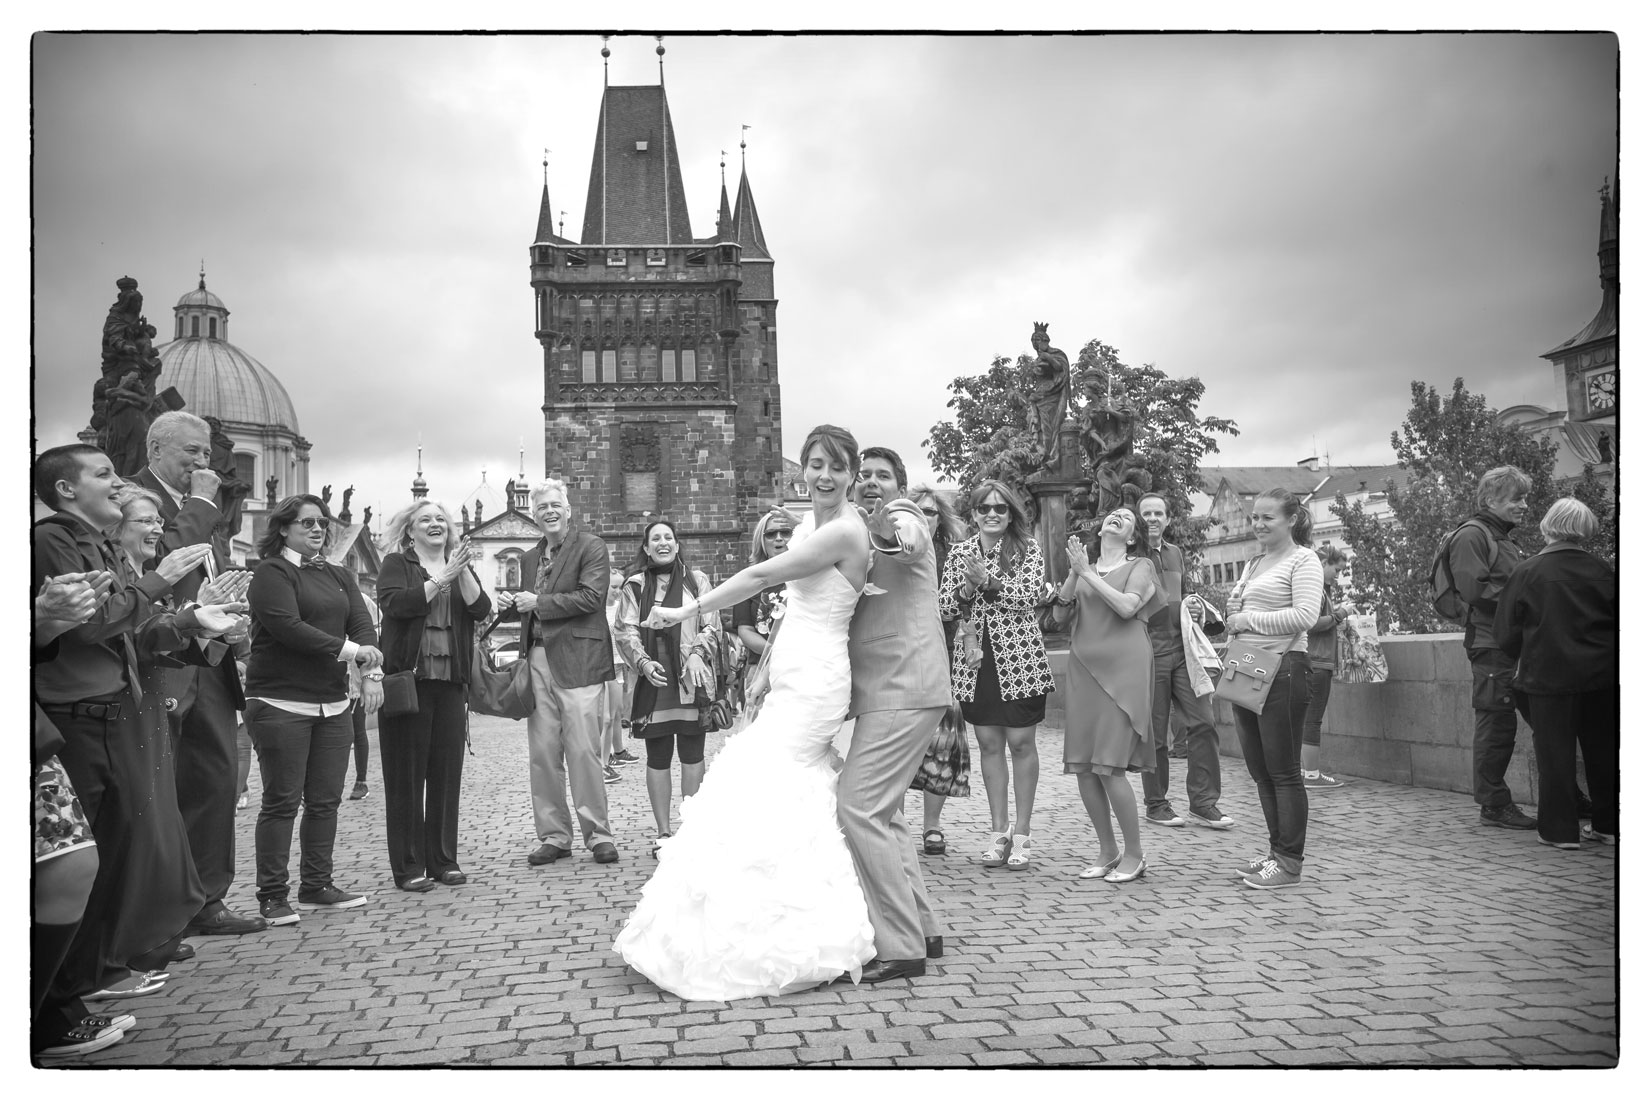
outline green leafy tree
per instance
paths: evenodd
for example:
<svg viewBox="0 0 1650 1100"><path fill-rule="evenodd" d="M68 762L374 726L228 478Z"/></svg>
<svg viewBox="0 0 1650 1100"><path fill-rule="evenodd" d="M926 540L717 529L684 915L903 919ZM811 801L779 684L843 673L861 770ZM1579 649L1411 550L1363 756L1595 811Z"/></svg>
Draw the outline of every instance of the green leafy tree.
<svg viewBox="0 0 1650 1100"><path fill-rule="evenodd" d="M1380 631L1427 632L1459 629L1439 619L1431 604L1431 564L1443 537L1474 513L1477 482L1484 472L1501 465L1514 465L1532 478L1527 520L1514 530L1513 537L1528 554L1541 549L1538 522L1557 495L1552 476L1557 444L1496 421L1497 412L1457 378L1447 398L1423 382L1411 382L1412 405L1401 427L1390 436L1398 463L1409 475L1405 485L1388 478L1385 489L1392 514L1377 518L1339 493L1330 510L1345 522L1343 536L1353 552L1350 575L1354 599L1374 609Z"/></svg>
<svg viewBox="0 0 1650 1100"><path fill-rule="evenodd" d="M1206 386L1197 378L1175 379L1149 364L1135 368L1122 362L1116 349L1094 338L1083 347L1071 368L1074 379L1091 368L1110 374L1114 398L1126 396L1137 412L1135 451L1145 459L1155 490L1167 496L1173 521L1167 537L1188 553L1188 586L1199 572L1195 566L1204 542L1205 517L1192 518L1190 494L1203 491L1198 469L1206 455L1219 451L1216 434L1238 435L1234 421L1197 415ZM1026 403L1020 395L1027 386L1033 357L1023 354L1015 363L999 355L984 374L959 377L950 382L952 419L933 425L924 444L934 468L957 481L965 495L978 481L994 478L1025 492L1025 478L1035 471L1035 439L1026 422ZM1095 525L1092 517L1073 514L1072 530L1086 534ZM1074 395L1073 417L1082 415L1080 396Z"/></svg>

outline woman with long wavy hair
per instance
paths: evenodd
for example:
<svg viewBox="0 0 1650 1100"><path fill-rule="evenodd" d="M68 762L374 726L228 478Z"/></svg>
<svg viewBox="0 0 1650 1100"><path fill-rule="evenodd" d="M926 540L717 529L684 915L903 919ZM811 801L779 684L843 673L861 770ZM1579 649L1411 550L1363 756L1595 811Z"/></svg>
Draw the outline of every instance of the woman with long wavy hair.
<svg viewBox="0 0 1650 1100"><path fill-rule="evenodd" d="M976 640L964 639L953 659L953 686L965 720L975 725L993 832L980 861L987 866L1024 870L1031 866L1031 819L1039 773L1035 734L1054 684L1035 608L1043 595L1045 563L1018 493L998 480L984 480L969 493L969 508L978 531L950 552L940 586L941 617L966 619ZM1012 760L1015 813L1011 832L1008 808L1009 766L1004 749Z"/></svg>
<svg viewBox="0 0 1650 1100"><path fill-rule="evenodd" d="M696 598L712 588L707 575L683 561L675 525L658 517L645 524L636 556L627 568L616 617L615 645L637 674L632 706L631 735L643 739L647 750L646 782L659 840L671 836L670 821L672 755L681 759L683 800L697 794L704 775L705 734L700 724L698 701L714 687L711 670L720 621L712 615L699 613ZM658 630L641 627L655 607L692 608L686 620Z"/></svg>
<svg viewBox="0 0 1650 1100"><path fill-rule="evenodd" d="M384 782L386 837L391 875L400 890L423 894L439 883L454 887L468 881L457 858L459 807L467 725L467 693L476 627L491 611L491 602L472 567L473 552L467 540L461 540L447 507L439 501L424 498L393 514L379 543L384 554L375 592L382 615L381 640L386 675L413 672L417 708L412 714L379 715L379 753Z"/></svg>

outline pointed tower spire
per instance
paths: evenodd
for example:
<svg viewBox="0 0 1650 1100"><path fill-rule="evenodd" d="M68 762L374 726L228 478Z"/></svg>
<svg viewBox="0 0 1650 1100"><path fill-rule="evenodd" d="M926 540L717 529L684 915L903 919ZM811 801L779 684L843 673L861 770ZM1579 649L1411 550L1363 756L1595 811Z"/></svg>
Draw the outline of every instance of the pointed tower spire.
<svg viewBox="0 0 1650 1100"><path fill-rule="evenodd" d="M205 290L204 261L203 257L200 262L200 271L198 289Z"/></svg>
<svg viewBox="0 0 1650 1100"><path fill-rule="evenodd" d="M412 495L415 499L422 500L426 498L428 491L427 484L422 473L422 447L420 442L417 449L417 462L415 479L412 484Z"/></svg>
<svg viewBox="0 0 1650 1100"><path fill-rule="evenodd" d="M1607 179L1599 191L1601 202L1599 250L1601 285L1607 289L1613 283L1619 283L1619 177L1613 189Z"/></svg>
<svg viewBox="0 0 1650 1100"><path fill-rule="evenodd" d="M717 237L724 240L733 240L735 232L734 228L735 224L731 211L726 184L726 151L722 150L720 166L721 171L720 204L717 222Z"/></svg>
<svg viewBox="0 0 1650 1100"><path fill-rule="evenodd" d="M735 240L742 246L744 259L772 259L767 249L765 239L747 175L742 164L741 175L733 215L735 227Z"/></svg>
<svg viewBox="0 0 1650 1100"><path fill-rule="evenodd" d="M675 135L664 85L608 85L604 89L592 157L583 228L578 241L586 245L638 245L653 246L692 243L693 239Z"/></svg>
<svg viewBox="0 0 1650 1100"><path fill-rule="evenodd" d="M537 226L533 243L549 242L556 235L547 183L548 157L549 150L545 149L543 162L544 180Z"/></svg>

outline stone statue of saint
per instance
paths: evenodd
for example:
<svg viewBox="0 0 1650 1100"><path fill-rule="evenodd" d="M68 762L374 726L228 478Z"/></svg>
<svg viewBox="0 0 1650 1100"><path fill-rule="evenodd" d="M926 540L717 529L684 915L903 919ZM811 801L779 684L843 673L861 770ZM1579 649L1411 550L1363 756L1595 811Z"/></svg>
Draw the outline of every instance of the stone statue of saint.
<svg viewBox="0 0 1650 1100"><path fill-rule="evenodd" d="M1080 375L1079 384L1084 403L1080 417L1080 446L1093 478L1091 499L1097 516L1102 516L1120 504L1134 505L1142 494L1152 488L1152 479L1144 459L1135 453L1137 414L1125 395L1114 399L1108 394L1108 378L1104 372L1090 369Z"/></svg>
<svg viewBox="0 0 1650 1100"><path fill-rule="evenodd" d="M343 491L340 509L337 518L346 525L351 522L351 498L355 490L352 484Z"/></svg>
<svg viewBox="0 0 1650 1100"><path fill-rule="evenodd" d="M251 483L238 479L233 444L218 417L204 417L210 432L210 468L219 475L220 483L217 501L222 517L214 532L214 543L218 545L224 560L228 560L230 544L235 534L240 530L242 509L246 499L254 489Z"/></svg>
<svg viewBox="0 0 1650 1100"><path fill-rule="evenodd" d="M277 500L278 478L273 475L266 480L265 484L267 503L268 508L272 510L277 506Z"/></svg>
<svg viewBox="0 0 1650 1100"><path fill-rule="evenodd" d="M321 498L322 503L330 508L331 497L332 493L332 486L329 484L325 484L322 489Z"/></svg>
<svg viewBox="0 0 1650 1100"><path fill-rule="evenodd" d="M362 522L365 528L370 529L372 516L372 510L371 506L364 507Z"/></svg>
<svg viewBox="0 0 1650 1100"><path fill-rule="evenodd" d="M149 426L160 412L169 407L181 407L181 400L163 402L156 396L156 383L162 364L152 344L156 331L141 313L143 301L136 280L125 275L117 280L117 298L107 314L102 337L102 374L94 386L91 425L98 434L99 443L112 460L117 475L131 477L147 463L146 437ZM175 399L175 391L167 391Z"/></svg>
<svg viewBox="0 0 1650 1100"><path fill-rule="evenodd" d="M1071 380L1069 359L1062 350L1050 346L1046 323L1035 322L1031 342L1037 353L1029 369L1031 377L1029 391L1025 396L1028 405L1027 422L1035 436L1036 460L1038 468L1048 467L1058 461L1058 435L1069 411Z"/></svg>

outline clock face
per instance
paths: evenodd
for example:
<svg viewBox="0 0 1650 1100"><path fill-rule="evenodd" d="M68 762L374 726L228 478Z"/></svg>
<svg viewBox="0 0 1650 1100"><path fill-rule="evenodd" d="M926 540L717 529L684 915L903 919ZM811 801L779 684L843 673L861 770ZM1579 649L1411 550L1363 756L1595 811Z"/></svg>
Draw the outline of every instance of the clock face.
<svg viewBox="0 0 1650 1100"><path fill-rule="evenodd" d="M1588 377L1586 385L1587 400L1592 411L1599 412L1615 409L1617 402L1617 371L1613 369L1594 373Z"/></svg>

